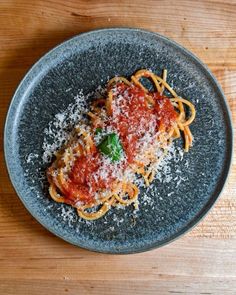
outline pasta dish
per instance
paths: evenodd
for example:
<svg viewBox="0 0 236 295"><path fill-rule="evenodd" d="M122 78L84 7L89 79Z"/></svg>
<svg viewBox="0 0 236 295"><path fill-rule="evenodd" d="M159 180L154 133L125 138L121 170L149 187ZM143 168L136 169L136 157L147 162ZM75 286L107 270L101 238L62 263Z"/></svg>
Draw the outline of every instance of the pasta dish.
<svg viewBox="0 0 236 295"><path fill-rule="evenodd" d="M63 148L56 153L56 158L47 171L47 177L50 185L49 190L50 196L54 201L68 204L75 207L80 217L89 220L96 220L108 212L112 207L133 205L137 209L139 190L136 179L142 177L147 187L151 184L158 168L158 164L168 151L168 147L174 139L184 136L184 151L188 152L194 140L189 127L195 117L195 109L193 104L187 100L179 97L167 82L167 70L163 71L162 77L156 75L152 72L145 69L137 71L129 80L123 77L114 77L108 82L106 95L92 102L90 110L87 114L85 119L77 124L70 139ZM148 80L153 86L152 92L147 86Z"/></svg>

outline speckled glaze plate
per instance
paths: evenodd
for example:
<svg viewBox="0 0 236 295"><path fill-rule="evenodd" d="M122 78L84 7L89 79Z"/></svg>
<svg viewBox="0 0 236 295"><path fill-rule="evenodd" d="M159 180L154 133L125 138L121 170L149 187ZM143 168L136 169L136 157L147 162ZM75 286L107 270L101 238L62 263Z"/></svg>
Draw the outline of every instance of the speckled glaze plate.
<svg viewBox="0 0 236 295"><path fill-rule="evenodd" d="M46 228L56 235L73 244L91 250L108 253L131 253L145 251L166 244L184 233L191 228L205 215L215 202L223 188L230 166L232 150L232 129L229 111L222 90L213 76L202 62L187 50L174 42L160 35L137 29L126 29L120 28L92 31L75 37L53 49L38 61L27 74L19 86L10 105L5 127L5 155L10 177L16 192L30 213ZM104 85L108 78L117 75L129 76L140 68L146 68L160 74L163 68L168 68L168 82L172 85L179 95L190 100L195 104L197 115L191 129L195 139L193 148L181 160L171 161L168 171L172 181L156 180L147 193L149 201L143 200L143 189L140 194L141 206L136 214L130 206L123 210L111 209L105 218L87 223L79 220L75 212L66 205L54 203L48 196L47 184L44 180L44 172L47 166L42 162L44 131L56 114L66 109L81 88L86 94L95 90L98 85ZM176 144L181 147L183 143L180 139ZM33 157L29 160L30 153Z"/></svg>

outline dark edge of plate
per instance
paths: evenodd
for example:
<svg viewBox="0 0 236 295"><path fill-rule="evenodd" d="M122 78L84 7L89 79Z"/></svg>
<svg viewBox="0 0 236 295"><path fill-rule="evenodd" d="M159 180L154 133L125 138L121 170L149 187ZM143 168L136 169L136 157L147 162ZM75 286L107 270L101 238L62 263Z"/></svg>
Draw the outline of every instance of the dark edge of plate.
<svg viewBox="0 0 236 295"><path fill-rule="evenodd" d="M200 222L213 207L223 190L231 168L233 152L233 130L231 112L227 101L220 85L214 76L205 64L195 55L181 45L174 41L160 34L149 31L143 29L126 27L115 27L111 28L102 28L93 30L76 35L60 43L38 59L25 74L15 91L9 106L5 121L4 132L4 153L5 161L8 172L8 174L14 189L18 196L29 213L46 229L58 237L71 244L84 249L96 252L108 254L134 254L144 252L164 246L176 240L184 234L188 232ZM211 197L203 209L180 231L171 237L161 243L157 243L147 247L140 248L137 250L128 250L117 252L97 250L90 247L80 246L68 239L50 229L47 225L31 212L26 203L18 191L17 186L12 177L9 165L8 158L9 157L6 145L8 131L9 118L11 110L18 92L26 77L43 59L65 43L82 35L86 35L93 34L97 32L108 31L134 31L149 34L155 37L165 40L184 52L185 54L190 56L195 63L202 67L202 68L219 92L219 95L222 97L227 115L227 124L229 128L228 132L230 137L229 148L229 153L227 156L227 162L226 162L223 176L221 180L222 185L218 187L215 196Z"/></svg>

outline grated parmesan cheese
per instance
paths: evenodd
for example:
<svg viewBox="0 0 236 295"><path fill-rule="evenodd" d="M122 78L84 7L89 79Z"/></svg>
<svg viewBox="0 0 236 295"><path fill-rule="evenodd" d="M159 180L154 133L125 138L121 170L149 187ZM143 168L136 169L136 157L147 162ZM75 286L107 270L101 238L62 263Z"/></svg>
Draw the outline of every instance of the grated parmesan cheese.
<svg viewBox="0 0 236 295"><path fill-rule="evenodd" d="M89 111L89 102L92 97L98 98L104 95L105 91L100 85L92 94L84 95L81 90L74 99L73 103L69 104L66 110L60 113L56 114L54 118L44 130L43 153L42 159L44 164L51 162L53 157L62 146L67 143L71 136L73 130L77 125L81 126L78 122L84 121L83 128L87 128L86 119L83 115ZM162 159L155 165L156 174L155 179L158 183L162 183L168 185L173 180L176 184L177 189L183 182L187 181L187 178L181 176L182 172L179 165L183 159L184 151L173 143L168 147L167 154L163 158L161 148L157 144L153 147L156 151L156 155ZM166 197L170 198L174 195L175 191L170 191L165 195L160 195L159 188L155 186L155 181L150 186L146 188L143 178L139 177L134 178L134 174L127 169L125 172L126 179L134 182L140 189L145 188L140 195L138 201L141 205L136 207L132 214L134 219L138 216L140 208L145 212L156 207L156 201L163 201ZM78 223L85 224L92 228L94 223L90 221L82 219L76 214L75 209L69 206L61 204L57 210L58 217L62 219L69 227L73 227ZM113 218L113 224L106 230L114 231L114 226L122 226L124 219L130 214L124 206L118 205L113 208L112 216ZM154 137L150 135L154 133L154 125L150 119L148 129L151 131L146 133L139 142L139 149L145 152L150 148L150 143L154 143ZM111 163L110 158L104 158L102 165L97 173L94 177L106 179L108 167ZM112 177L119 179L123 178L123 173L120 168L119 163L113 163L114 167L112 171ZM30 153L26 158L26 163L33 165L35 160L39 158L39 154ZM41 181L42 187L46 184L45 172L41 171L37 171L39 180ZM140 124L140 130L145 130L144 122L141 117ZM122 219L115 212L122 209L124 212ZM177 169L173 172L170 166L170 162L174 162ZM111 133L115 131L110 125L106 130L106 133ZM46 210L47 211L52 209L52 203L48 202ZM184 165L185 169L190 165L189 160L186 160ZM108 224L107 215L102 220L104 224ZM99 134L95 137L95 141L99 142L101 138ZM136 160L144 160L139 154ZM122 103L122 97L119 97L118 103ZM118 116L120 108L115 108ZM25 174L29 174L29 169L26 169ZM80 232L77 226L75 231ZM122 160L126 161L124 154ZM41 198L38 194L36 198ZM68 87L67 91L71 91ZM162 219L161 215L159 218Z"/></svg>

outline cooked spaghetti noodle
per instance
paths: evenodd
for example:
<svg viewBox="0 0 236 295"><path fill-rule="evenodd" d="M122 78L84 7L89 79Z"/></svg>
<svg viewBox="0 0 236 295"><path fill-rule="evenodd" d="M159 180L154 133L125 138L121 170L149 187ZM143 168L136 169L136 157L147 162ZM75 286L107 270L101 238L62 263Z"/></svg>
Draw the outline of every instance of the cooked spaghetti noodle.
<svg viewBox="0 0 236 295"><path fill-rule="evenodd" d="M49 191L50 195L54 201L68 204L76 208L80 217L89 220L95 220L107 213L110 208L118 205L125 206L132 204L137 208L139 190L135 182L137 175L142 176L147 187L153 181L159 162L165 156L168 147L174 138L178 138L183 134L185 151L188 152L194 140L189 127L195 117L195 109L193 104L177 95L167 82L167 70L164 70L162 78L147 70L140 70L133 75L130 81L123 77L115 77L108 82L106 97L95 100L88 115L89 123L79 122L71 139L63 149L56 154L56 159L48 169L47 176L50 184ZM145 77L153 83L155 91L151 92L142 84ZM190 110L190 116L187 116L186 109ZM165 91L172 97L164 96Z"/></svg>

